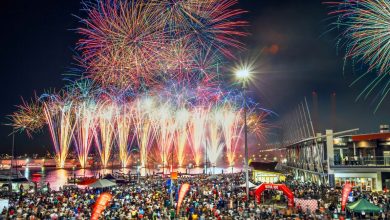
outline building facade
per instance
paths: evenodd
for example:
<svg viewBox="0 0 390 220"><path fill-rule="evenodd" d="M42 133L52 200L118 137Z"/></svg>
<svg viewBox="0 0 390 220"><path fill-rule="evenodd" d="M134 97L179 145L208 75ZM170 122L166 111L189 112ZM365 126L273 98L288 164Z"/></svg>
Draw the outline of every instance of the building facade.
<svg viewBox="0 0 390 220"><path fill-rule="evenodd" d="M310 138L285 146L286 154L286 159L281 166L292 171L294 178L306 182L311 182L332 186L341 186L347 181L353 183L354 186L362 190L373 191L380 191L385 188L390 190L390 134L388 125L382 125L378 133L364 134L348 134L356 131L358 129L335 133L331 130L326 130L325 135L317 134L315 138Z"/></svg>

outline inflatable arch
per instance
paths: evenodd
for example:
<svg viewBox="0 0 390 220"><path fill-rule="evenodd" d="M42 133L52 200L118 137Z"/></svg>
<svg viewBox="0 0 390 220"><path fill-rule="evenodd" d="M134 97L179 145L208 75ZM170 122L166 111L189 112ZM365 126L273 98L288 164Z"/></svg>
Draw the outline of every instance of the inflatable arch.
<svg viewBox="0 0 390 220"><path fill-rule="evenodd" d="M287 196L288 200L288 205L289 207L293 207L294 205L294 196L291 190L284 184L271 184L263 183L255 190L255 194L256 200L259 204L261 201L261 194L262 194L264 190L268 190L272 189L273 190L277 190L281 191Z"/></svg>

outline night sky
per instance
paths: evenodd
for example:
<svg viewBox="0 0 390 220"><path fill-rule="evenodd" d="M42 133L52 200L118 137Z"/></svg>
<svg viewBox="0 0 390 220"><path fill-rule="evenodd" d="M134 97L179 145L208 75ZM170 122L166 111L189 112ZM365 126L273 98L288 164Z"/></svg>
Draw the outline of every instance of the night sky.
<svg viewBox="0 0 390 220"><path fill-rule="evenodd" d="M337 32L328 33L330 21L327 15L328 8L318 0L240 0L240 7L249 11L245 17L252 24L247 30L252 34L244 39L249 49L241 54L242 57L256 57L257 75L251 86L251 96L265 107L277 113L270 121L276 121L294 109L306 96L311 105L312 92L316 91L318 95L319 122L318 127L322 132L327 128L333 127L337 130L353 128L360 128L362 132L377 132L380 123L390 123L389 111L390 107L390 98L386 99L380 110L374 114L375 105L368 100L355 102L355 99L368 81L349 88L350 83L358 76L359 72L354 72L348 67L343 73L343 59L336 49ZM9 122L7 118L15 109L15 105L20 104L21 97L29 100L35 93L40 94L50 89L60 89L65 83L64 76L72 67L75 44L79 36L73 30L80 25L75 15L82 15L80 1L76 0L56 1L50 0L28 1L0 0L1 45L0 56L1 79L0 84L1 96L0 123L0 153L11 153L12 138L8 135L13 129L4 125ZM44 129L42 134L36 134L32 140L24 134L16 134L16 154L27 153L42 153L52 149L47 129ZM336 110L332 117L331 95L334 91L336 95Z"/></svg>

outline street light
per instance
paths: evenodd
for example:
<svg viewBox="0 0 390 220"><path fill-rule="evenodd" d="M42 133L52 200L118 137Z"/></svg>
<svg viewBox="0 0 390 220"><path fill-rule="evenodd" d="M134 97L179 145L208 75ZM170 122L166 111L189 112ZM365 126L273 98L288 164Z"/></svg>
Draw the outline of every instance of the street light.
<svg viewBox="0 0 390 220"><path fill-rule="evenodd" d="M242 67L244 68L237 69L235 72L237 78L241 81L242 85L244 102L244 131L245 137L244 135L245 153L245 173L246 189L247 201L249 201L249 173L248 168L249 170L248 159L248 154L247 135L247 120L246 113L247 115L246 99L246 95L247 83L250 77L250 68L246 67Z"/></svg>

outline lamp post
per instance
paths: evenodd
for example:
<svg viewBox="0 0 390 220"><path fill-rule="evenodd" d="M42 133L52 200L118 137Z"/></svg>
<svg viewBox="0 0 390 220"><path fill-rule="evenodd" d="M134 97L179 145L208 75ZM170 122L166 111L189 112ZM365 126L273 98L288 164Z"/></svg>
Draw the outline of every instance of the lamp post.
<svg viewBox="0 0 390 220"><path fill-rule="evenodd" d="M245 175L246 189L247 201L249 201L249 184L248 157L248 153L247 134L247 113L246 98L247 82L250 76L250 70L247 68L243 68L236 71L236 76L242 83L243 94L244 104L244 137L245 157L245 165L244 163L245 169Z"/></svg>

